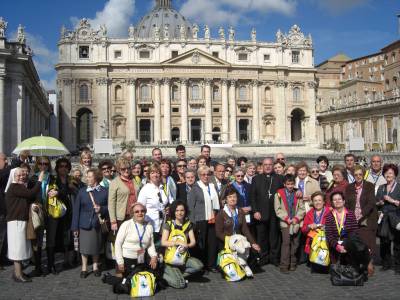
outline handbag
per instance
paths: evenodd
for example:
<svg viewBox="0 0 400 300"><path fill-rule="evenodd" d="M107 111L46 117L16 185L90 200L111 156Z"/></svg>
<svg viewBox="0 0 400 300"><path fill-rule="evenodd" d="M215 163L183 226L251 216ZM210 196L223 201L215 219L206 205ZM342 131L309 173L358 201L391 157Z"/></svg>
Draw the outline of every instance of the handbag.
<svg viewBox="0 0 400 300"><path fill-rule="evenodd" d="M364 284L364 274L361 274L355 270L352 266L348 265L337 264L333 264L330 269L330 273L332 285L337 286L363 286Z"/></svg>
<svg viewBox="0 0 400 300"><path fill-rule="evenodd" d="M101 232L104 234L108 234L109 232L109 230L108 225L106 220L102 218L100 213L96 213L96 214L98 218L101 229ZM96 201L95 203L94 198L91 192L89 192L89 195L91 199L94 208L96 205Z"/></svg>
<svg viewBox="0 0 400 300"><path fill-rule="evenodd" d="M30 210L31 208L31 212L33 229L36 230L39 228L43 227L45 224L45 216L41 205L36 204L32 204ZM37 212L35 211L34 206L38 207L37 208Z"/></svg>

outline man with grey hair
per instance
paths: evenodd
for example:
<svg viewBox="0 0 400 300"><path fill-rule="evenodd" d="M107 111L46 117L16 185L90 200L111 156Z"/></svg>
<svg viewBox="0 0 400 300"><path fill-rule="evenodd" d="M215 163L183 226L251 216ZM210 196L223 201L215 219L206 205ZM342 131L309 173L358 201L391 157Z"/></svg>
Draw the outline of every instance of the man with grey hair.
<svg viewBox="0 0 400 300"><path fill-rule="evenodd" d="M255 176L252 181L249 196L257 233L257 244L260 245L262 253L262 264L265 264L269 262L277 266L279 265L280 247L281 242L279 221L274 210L274 197L277 190L283 187L283 176L273 173L273 158L265 158L262 165L263 169L263 173Z"/></svg>
<svg viewBox="0 0 400 300"><path fill-rule="evenodd" d="M4 153L0 153L0 270L3 269L2 264L5 259L6 258L1 255L4 244L6 243L6 236L7 228L6 217L5 194L5 190L10 173L11 168L8 165L7 161L7 157Z"/></svg>
<svg viewBox="0 0 400 300"><path fill-rule="evenodd" d="M370 160L370 167L366 172L364 179L374 184L375 186L375 196L376 194L378 189L380 185L386 184L386 180L383 175L382 172L383 160L381 156L379 155L373 155Z"/></svg>

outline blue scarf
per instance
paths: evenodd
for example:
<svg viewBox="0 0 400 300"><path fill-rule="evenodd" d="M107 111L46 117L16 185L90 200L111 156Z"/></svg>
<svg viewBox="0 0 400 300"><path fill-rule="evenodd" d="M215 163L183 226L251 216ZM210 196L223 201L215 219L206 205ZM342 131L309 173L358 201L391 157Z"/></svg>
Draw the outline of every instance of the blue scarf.
<svg viewBox="0 0 400 300"><path fill-rule="evenodd" d="M41 183L41 200L43 205L45 205L47 201L47 187L49 183L50 179L50 175L47 171ZM40 171L34 174L39 178Z"/></svg>
<svg viewBox="0 0 400 300"><path fill-rule="evenodd" d="M235 180L232 184L239 194L240 199L243 204L243 207L247 207L248 206L247 201L248 203L247 195L247 191L245 186L246 185L242 183L240 186Z"/></svg>

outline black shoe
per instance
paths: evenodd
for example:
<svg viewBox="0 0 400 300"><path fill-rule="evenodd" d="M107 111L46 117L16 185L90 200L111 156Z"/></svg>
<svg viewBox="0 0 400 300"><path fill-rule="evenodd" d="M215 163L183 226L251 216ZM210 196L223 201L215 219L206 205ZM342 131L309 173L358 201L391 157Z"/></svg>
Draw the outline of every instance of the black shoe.
<svg viewBox="0 0 400 300"><path fill-rule="evenodd" d="M386 271L390 269L391 267L388 265L383 265L381 269L381 271Z"/></svg>
<svg viewBox="0 0 400 300"><path fill-rule="evenodd" d="M395 272L396 275L400 275L400 269L396 269Z"/></svg>
<svg viewBox="0 0 400 300"><path fill-rule="evenodd" d="M88 271L81 271L80 276L80 278L84 279L88 277L89 274Z"/></svg>
<svg viewBox="0 0 400 300"><path fill-rule="evenodd" d="M56 268L57 267L53 266L49 268L48 267L48 271L49 275L50 273L54 275L58 275L59 273L56 269Z"/></svg>
<svg viewBox="0 0 400 300"><path fill-rule="evenodd" d="M102 274L101 270L99 269L95 270L93 270L94 276L96 277L100 277Z"/></svg>
<svg viewBox="0 0 400 300"><path fill-rule="evenodd" d="M19 277L14 274L13 273L12 278L13 280L18 283L23 283L32 282L32 280L30 278L26 277L23 275Z"/></svg>
<svg viewBox="0 0 400 300"><path fill-rule="evenodd" d="M40 277L44 275L43 271L40 269L34 269L33 271L29 273L29 276L32 277Z"/></svg>

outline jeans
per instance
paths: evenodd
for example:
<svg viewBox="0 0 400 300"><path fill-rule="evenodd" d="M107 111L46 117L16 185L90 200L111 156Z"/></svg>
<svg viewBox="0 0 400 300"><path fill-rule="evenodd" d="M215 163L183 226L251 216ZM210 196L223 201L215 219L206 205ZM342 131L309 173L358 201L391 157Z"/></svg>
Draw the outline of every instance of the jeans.
<svg viewBox="0 0 400 300"><path fill-rule="evenodd" d="M186 265L181 268L169 265L166 264L163 276L164 280L166 280L169 286L179 289L181 288L185 288L186 284L185 278L198 272L202 270L203 266L201 261L193 257L189 257L187 260Z"/></svg>

